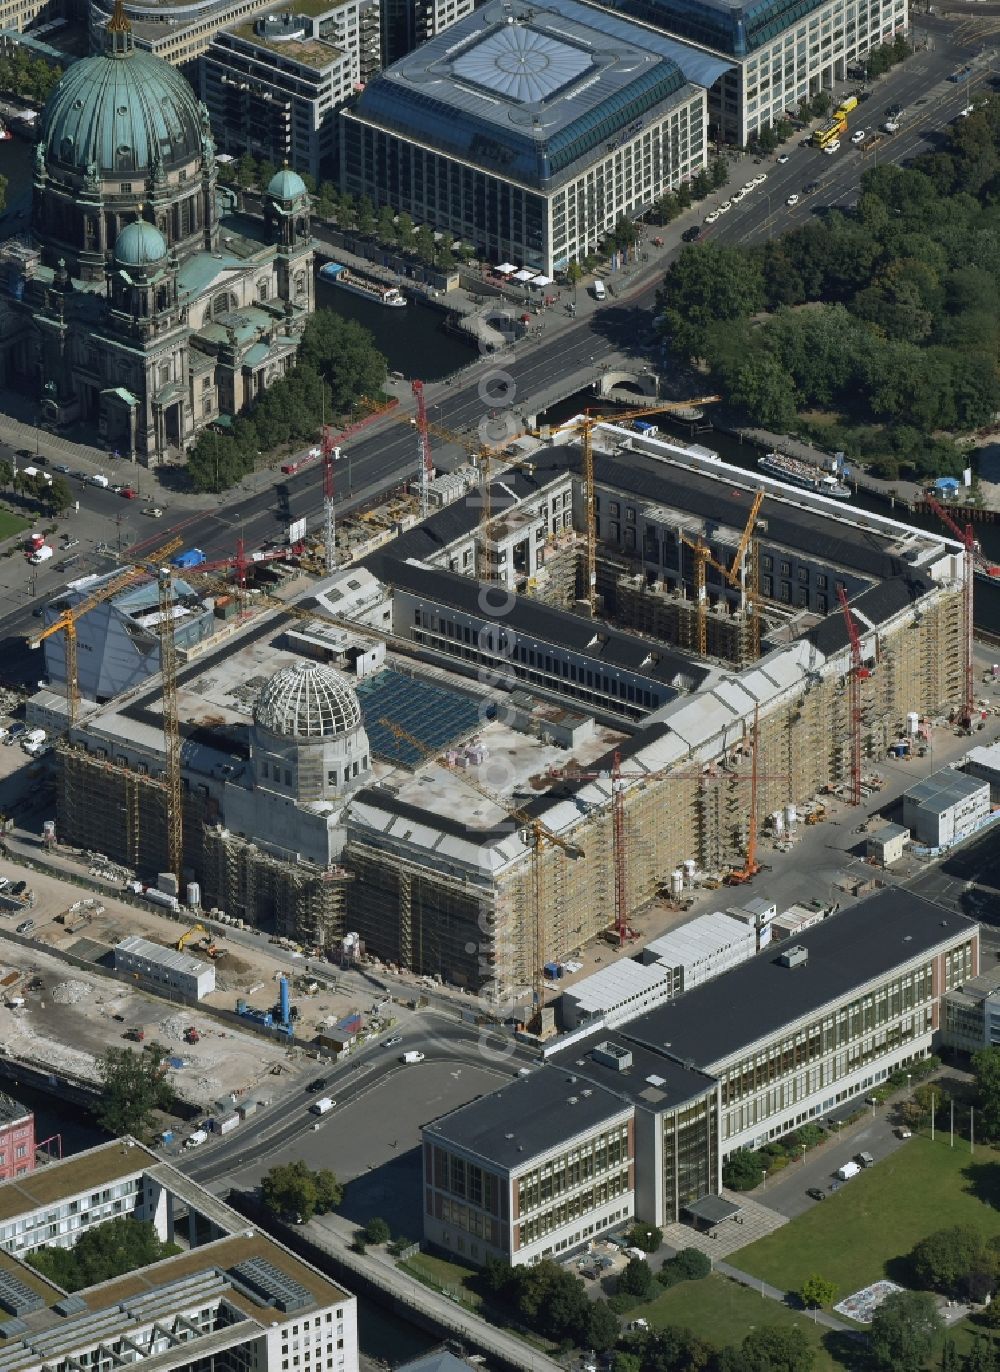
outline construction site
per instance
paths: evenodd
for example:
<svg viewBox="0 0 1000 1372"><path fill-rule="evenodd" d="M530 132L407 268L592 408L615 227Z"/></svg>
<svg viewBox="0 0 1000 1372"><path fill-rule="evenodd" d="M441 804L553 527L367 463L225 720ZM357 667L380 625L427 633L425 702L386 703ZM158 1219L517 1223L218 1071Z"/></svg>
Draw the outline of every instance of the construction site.
<svg viewBox="0 0 1000 1372"><path fill-rule="evenodd" d="M831 794L856 805L879 786L878 766L912 720L963 725L971 718L971 559L962 539L931 534L722 462L708 449L669 442L645 424L586 418L486 453L452 434L471 460L446 477L432 471L433 429L418 407L419 469L406 521L371 518L336 537L331 476L313 576L289 575L277 589L248 591L243 567L169 565L175 546L94 586L78 586L50 606L42 632L50 685L28 707L63 739L55 749L59 814L52 840L102 852L159 888L159 898L244 920L332 957L351 949L476 993L492 1004L538 1001L542 969L601 936L628 943L637 911L699 883L745 886L759 870L758 839L791 813L819 822ZM150 639L159 641L158 665L101 705L90 699L74 665L86 640L88 663L136 642L147 662ZM123 634L107 632L108 606L123 618Z"/></svg>

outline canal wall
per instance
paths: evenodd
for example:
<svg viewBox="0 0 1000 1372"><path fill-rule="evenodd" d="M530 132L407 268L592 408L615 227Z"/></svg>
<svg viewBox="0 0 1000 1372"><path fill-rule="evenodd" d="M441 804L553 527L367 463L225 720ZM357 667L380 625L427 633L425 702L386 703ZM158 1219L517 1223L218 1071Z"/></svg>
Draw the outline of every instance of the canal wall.
<svg viewBox="0 0 1000 1372"><path fill-rule="evenodd" d="M353 1292L362 1295L437 1338L457 1340L487 1357L502 1372L565 1372L557 1362L507 1330L496 1327L436 1289L427 1286L399 1267L386 1255L353 1252L348 1234L340 1229L353 1229L346 1220L336 1215L323 1216L324 1231L305 1234L301 1228L288 1226L265 1209L252 1193L231 1191L227 1202L293 1251Z"/></svg>

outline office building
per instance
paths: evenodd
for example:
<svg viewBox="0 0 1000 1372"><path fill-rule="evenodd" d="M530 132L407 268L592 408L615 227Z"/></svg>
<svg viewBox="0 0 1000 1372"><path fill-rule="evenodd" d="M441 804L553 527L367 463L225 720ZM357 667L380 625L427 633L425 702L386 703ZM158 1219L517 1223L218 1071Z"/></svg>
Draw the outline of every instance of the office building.
<svg viewBox="0 0 1000 1372"><path fill-rule="evenodd" d="M274 0L182 0L166 7L155 0L127 0L123 8L131 25L136 47L150 53L179 68L197 85L199 77L199 62L217 33L271 10ZM91 0L89 11L92 50L100 51L103 33L114 7L114 0Z"/></svg>
<svg viewBox="0 0 1000 1372"><path fill-rule="evenodd" d="M424 1189L424 1239L464 1260L480 1264L490 1255L519 1266L572 1249L634 1214L634 1150L632 1108L616 1094L585 1083L578 1086L571 1074L544 1067L423 1127Z"/></svg>
<svg viewBox="0 0 1000 1372"><path fill-rule="evenodd" d="M964 981L961 986L948 992L943 1001L943 1043L945 1047L971 1055L983 1049L1000 1047L1000 967L996 967Z"/></svg>
<svg viewBox="0 0 1000 1372"><path fill-rule="evenodd" d="M0 1093L0 1182L30 1174L35 1169L35 1124L33 1111L5 1093Z"/></svg>
<svg viewBox="0 0 1000 1372"><path fill-rule="evenodd" d="M286 163L317 178L334 174L338 143L337 112L344 102L357 93L381 67L379 0L332 0L326 7L309 4L302 13L293 3L216 34L202 61L202 89L220 151L237 157L247 152L280 166Z"/></svg>
<svg viewBox="0 0 1000 1372"><path fill-rule="evenodd" d="M630 1020L554 1042L543 1049L544 1068L424 1128L425 1240L480 1263L486 1252L465 1208L466 1173L451 1171L451 1157L465 1157L497 1176L492 1250L516 1262L530 1262L577 1247L617 1222L591 1200L588 1135L603 1128L615 1097L629 1110L626 1118L615 1116L615 1129L627 1130L634 1152L634 1218L659 1225L716 1212L724 1159L742 1148L758 1148L864 1094L948 1040L944 1016L959 987L978 974L979 936L976 924L895 887L878 893L803 933L796 943L767 949L744 963ZM524 1208L506 1177L540 1176L545 1206L559 1206L560 1227L547 1218L540 1228L518 1229ZM563 1167L576 1185L586 1184L581 1202L561 1175ZM468 1234L478 1237L473 1253Z"/></svg>
<svg viewBox="0 0 1000 1372"><path fill-rule="evenodd" d="M475 7L475 0L382 0L381 9L383 64L387 66L406 56L419 46L435 37L456 22L470 15Z"/></svg>
<svg viewBox="0 0 1000 1372"><path fill-rule="evenodd" d="M975 831L990 814L990 781L945 767L908 789L903 795L903 823L911 832L915 843L934 849L945 848L961 841Z"/></svg>
<svg viewBox="0 0 1000 1372"><path fill-rule="evenodd" d="M116 944L113 951L115 969L128 974L154 991L179 992L185 999L196 1001L215 990L215 964L173 948L169 948L136 935L129 935Z"/></svg>
<svg viewBox="0 0 1000 1372"><path fill-rule="evenodd" d="M908 0L874 0L865 6L850 0L808 0L794 7L775 0L753 7L740 0L610 0L608 6L678 38L695 43L725 62L725 72L713 84L708 95L708 112L713 135L742 147L752 142L756 134L789 114L796 115L801 102L847 79L849 70L864 66L864 58L873 49L908 30Z"/></svg>
<svg viewBox="0 0 1000 1372"><path fill-rule="evenodd" d="M497 262L509 259L546 276L591 252L623 216L633 217L705 166L705 90L724 66L701 53L574 0L548 0L535 6L491 0L382 73L341 116L341 181L345 190L410 214L418 222L475 245L480 254Z"/></svg>
<svg viewBox="0 0 1000 1372"><path fill-rule="evenodd" d="M171 1372L237 1371L280 1372L296 1357L314 1372L358 1372L356 1300L194 1182L127 1137L83 1152L0 1187L0 1284L6 1314L4 1357L19 1372L86 1367L124 1360L137 1367L148 1361ZM39 1247L69 1247L83 1234L111 1219L150 1220L162 1242L176 1243L182 1251L143 1268L79 1290L69 1296L22 1261Z"/></svg>

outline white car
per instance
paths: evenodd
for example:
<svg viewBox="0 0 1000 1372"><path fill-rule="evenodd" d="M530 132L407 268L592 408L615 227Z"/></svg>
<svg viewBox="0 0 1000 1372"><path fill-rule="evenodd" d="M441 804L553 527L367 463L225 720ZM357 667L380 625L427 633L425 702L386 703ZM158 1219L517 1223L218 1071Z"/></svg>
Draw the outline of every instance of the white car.
<svg viewBox="0 0 1000 1372"><path fill-rule="evenodd" d="M792 207L798 204L800 198L797 193L793 193L786 199L786 206Z"/></svg>
<svg viewBox="0 0 1000 1372"><path fill-rule="evenodd" d="M778 164L783 165L787 163L790 159L788 153L782 153L777 159Z"/></svg>
<svg viewBox="0 0 1000 1372"><path fill-rule="evenodd" d="M711 211L705 218L704 222L707 224L714 224L719 218L719 211Z"/></svg>
<svg viewBox="0 0 1000 1372"><path fill-rule="evenodd" d="M767 172L763 172L754 177L753 183L755 187L758 187L764 183L767 179Z"/></svg>
<svg viewBox="0 0 1000 1372"><path fill-rule="evenodd" d="M864 141L867 132L863 129L858 129L851 137L852 144L857 145Z"/></svg>
<svg viewBox="0 0 1000 1372"><path fill-rule="evenodd" d="M745 195L750 193L756 188L757 182L756 177L742 186L742 193Z"/></svg>
<svg viewBox="0 0 1000 1372"><path fill-rule="evenodd" d="M959 118L966 118L975 112L975 104L970 104L959 111Z"/></svg>
<svg viewBox="0 0 1000 1372"><path fill-rule="evenodd" d="M727 214L732 207L732 200L727 200L718 206L718 214Z"/></svg>
<svg viewBox="0 0 1000 1372"><path fill-rule="evenodd" d="M745 198L746 192L742 189L732 194L731 200L734 205L741 203L744 198Z"/></svg>
<svg viewBox="0 0 1000 1372"><path fill-rule="evenodd" d="M840 140L836 139L827 144L822 150L825 154L832 156L841 148Z"/></svg>

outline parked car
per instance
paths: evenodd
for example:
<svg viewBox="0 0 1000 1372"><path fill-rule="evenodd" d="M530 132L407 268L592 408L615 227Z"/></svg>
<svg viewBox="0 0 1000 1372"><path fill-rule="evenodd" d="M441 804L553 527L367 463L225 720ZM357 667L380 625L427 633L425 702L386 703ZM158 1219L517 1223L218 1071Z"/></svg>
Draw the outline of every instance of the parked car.
<svg viewBox="0 0 1000 1372"><path fill-rule="evenodd" d="M402 1037L399 1035L394 1035L384 1041L383 1047L388 1048L395 1047L402 1043Z"/></svg>
<svg viewBox="0 0 1000 1372"><path fill-rule="evenodd" d="M721 215L729 212L732 207L732 200L726 200L719 205L717 213Z"/></svg>
<svg viewBox="0 0 1000 1372"><path fill-rule="evenodd" d="M753 186L758 187L764 183L767 179L767 172L762 172L753 177Z"/></svg>
<svg viewBox="0 0 1000 1372"><path fill-rule="evenodd" d="M858 129L851 137L852 144L857 145L864 141L867 132L863 129Z"/></svg>
<svg viewBox="0 0 1000 1372"><path fill-rule="evenodd" d="M912 1139L912 1132L908 1127L900 1126L894 1131L897 1138L903 1140Z"/></svg>
<svg viewBox="0 0 1000 1372"><path fill-rule="evenodd" d="M65 464L58 464L54 467L54 471L60 474L67 475L71 475L71 468Z"/></svg>
<svg viewBox="0 0 1000 1372"><path fill-rule="evenodd" d="M803 189L803 194L814 194L819 188L821 184L817 181L808 182Z"/></svg>
<svg viewBox="0 0 1000 1372"><path fill-rule="evenodd" d="M29 918L23 921L16 926L16 933L23 935L28 933L34 928L34 920Z"/></svg>
<svg viewBox="0 0 1000 1372"><path fill-rule="evenodd" d="M778 165L783 165L787 163L790 159L789 154L783 152L777 159Z"/></svg>
<svg viewBox="0 0 1000 1372"><path fill-rule="evenodd" d="M701 230L700 226L694 225L684 231L682 235L682 241L689 243L697 241L701 234Z"/></svg>
<svg viewBox="0 0 1000 1372"><path fill-rule="evenodd" d="M806 1190L806 1195L816 1201L821 1201L825 1199L825 1194L821 1188L817 1187L811 1187Z"/></svg>
<svg viewBox="0 0 1000 1372"><path fill-rule="evenodd" d="M793 207L798 204L800 198L797 193L792 193L787 197L786 206Z"/></svg>
<svg viewBox="0 0 1000 1372"><path fill-rule="evenodd" d="M719 219L719 212L716 210L712 210L706 216L704 222L707 224L714 224Z"/></svg>
<svg viewBox="0 0 1000 1372"><path fill-rule="evenodd" d="M158 519L162 517L163 511L160 507L154 506L148 506L142 510L142 514L151 518Z"/></svg>
<svg viewBox="0 0 1000 1372"><path fill-rule="evenodd" d="M328 1080L324 1077L318 1077L310 1082L307 1089L310 1093L316 1093L325 1089Z"/></svg>
<svg viewBox="0 0 1000 1372"><path fill-rule="evenodd" d="M838 1191L844 1183L842 1181L835 1179L830 1184L828 1189L832 1193Z"/></svg>
<svg viewBox="0 0 1000 1372"><path fill-rule="evenodd" d="M129 486L124 486L119 488L118 493L124 498L130 500L137 498L138 492L133 488Z"/></svg>

